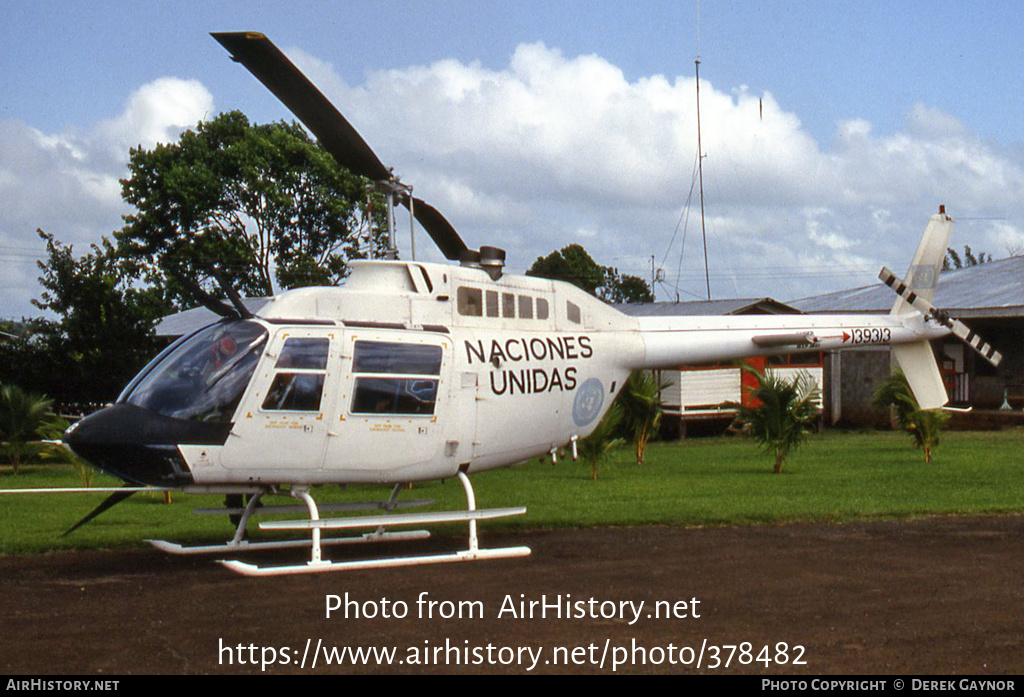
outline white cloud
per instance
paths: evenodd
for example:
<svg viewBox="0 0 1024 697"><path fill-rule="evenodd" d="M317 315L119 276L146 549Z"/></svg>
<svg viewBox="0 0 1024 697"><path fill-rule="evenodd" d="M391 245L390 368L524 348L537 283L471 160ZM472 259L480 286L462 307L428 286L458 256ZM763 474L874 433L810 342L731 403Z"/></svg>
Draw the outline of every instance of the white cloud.
<svg viewBox="0 0 1024 697"><path fill-rule="evenodd" d="M386 162L417 187L417 193L440 208L471 243L507 245L510 268L525 268L531 261L586 234L587 246L598 260L646 277L651 255L663 258L690 187L697 149L695 83L692 77L651 76L631 81L618 68L599 56L567 56L541 43L520 45L502 70L448 60L429 65L370 73L362 85L348 86L323 62L301 58L302 64ZM1024 171L1011 155L979 140L965 125L937 106L917 105L908 113L906 129L892 134L874 134L872 124L856 115L838 124L834 139L825 150L803 129L800 119L769 93L757 95L742 87L729 91L701 81L702 144L711 266L722 270L723 291L788 297L873 282L875 263L899 267L908 261L928 217L944 202L953 215L983 215L992 210L1021 219ZM698 224L692 215L683 276L703 277Z"/></svg>
<svg viewBox="0 0 1024 697"><path fill-rule="evenodd" d="M683 276L681 295L703 295L703 258L695 196L687 228L669 245L692 185L697 148L695 85L693 77L654 75L631 80L616 66L597 55L569 56L541 43L521 44L501 70L455 60L369 73L359 85L348 85L327 62L291 48L288 53L356 127L381 158L454 223L469 244L505 246L510 270L523 271L539 256L581 239L597 261L648 278L652 254L671 277ZM954 217L994 218L958 228L953 243L999 254L1024 236L1024 153L983 141L941 105L915 105L907 115L904 129L877 134L872 124L855 113L838 123L832 141L820 144L803 128L800 117L773 95L702 81L700 93L709 256L714 295L771 296L784 300L823 291L872 283L882 262L898 270L908 262L929 215L943 202ZM212 98L201 84L167 78L135 91L122 114L81 133L42 134L18 122L0 123L0 240L42 226L74 242L92 242L118 226L121 209L117 184L130 146L172 139L180 129L212 114ZM420 257L440 258L421 240ZM400 243L408 245L408 226L399 223Z"/></svg>
<svg viewBox="0 0 1024 697"><path fill-rule="evenodd" d="M183 80L171 77L164 77L145 84L131 95L123 112L115 118L99 124L88 137L96 153L105 147L115 161L126 161L128 150L133 147L153 148L157 143L173 142L184 129L194 126L199 120L212 117L213 99L208 90L197 80Z"/></svg>
<svg viewBox="0 0 1024 697"><path fill-rule="evenodd" d="M159 142L171 142L185 128L212 114L213 98L200 82L163 77L139 88L128 99L121 114L82 130L71 128L49 135L16 120L0 121L0 247L45 251L34 231L39 227L82 250L119 227L126 208L121 199L119 179L125 176L130 147L152 147ZM19 316L35 313L29 301L40 294L35 282L38 270L20 251L18 257L0 265L0 316Z"/></svg>
<svg viewBox="0 0 1024 697"><path fill-rule="evenodd" d="M976 251L982 251L997 257L1008 256L1024 256L1024 229L1018 226L1010 224L1005 221L992 221L988 235L989 247Z"/></svg>

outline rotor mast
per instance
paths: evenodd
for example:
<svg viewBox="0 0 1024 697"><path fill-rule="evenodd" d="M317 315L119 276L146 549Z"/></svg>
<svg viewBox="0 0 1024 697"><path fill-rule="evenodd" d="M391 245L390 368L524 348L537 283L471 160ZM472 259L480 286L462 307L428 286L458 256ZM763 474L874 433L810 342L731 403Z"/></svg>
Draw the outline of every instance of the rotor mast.
<svg viewBox="0 0 1024 697"><path fill-rule="evenodd" d="M400 182L397 177L393 176L386 180L381 180L367 184L367 190L383 194L386 200L387 236L387 248L383 257L388 260L397 260L399 256L395 228L395 203L397 198L409 208L410 218L411 259L416 260L415 233L415 200L412 194L412 186ZM373 255L373 244L371 231L371 258Z"/></svg>

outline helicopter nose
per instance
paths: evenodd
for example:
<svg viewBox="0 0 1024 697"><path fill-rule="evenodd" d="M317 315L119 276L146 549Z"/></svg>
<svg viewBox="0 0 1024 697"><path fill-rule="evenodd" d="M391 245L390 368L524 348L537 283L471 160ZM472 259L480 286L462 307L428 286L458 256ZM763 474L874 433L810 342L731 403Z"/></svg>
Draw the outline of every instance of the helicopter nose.
<svg viewBox="0 0 1024 697"><path fill-rule="evenodd" d="M223 445L232 424L226 423L215 424L171 418L127 403L118 403L87 416L66 431L62 439L76 454L103 470L134 484L160 486L183 486L193 482L193 477L177 447L181 444Z"/></svg>

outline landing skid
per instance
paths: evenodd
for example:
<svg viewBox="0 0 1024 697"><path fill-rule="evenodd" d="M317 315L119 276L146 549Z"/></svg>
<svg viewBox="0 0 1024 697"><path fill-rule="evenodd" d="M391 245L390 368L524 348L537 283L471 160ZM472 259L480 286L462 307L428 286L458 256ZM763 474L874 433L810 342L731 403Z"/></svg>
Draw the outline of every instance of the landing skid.
<svg viewBox="0 0 1024 697"><path fill-rule="evenodd" d="M264 567L235 560L219 560L226 568L246 576L272 576L332 572L337 571L447 563L477 560L520 557L529 555L532 551L527 547L517 547L482 549L478 545L476 524L478 520L524 514L525 507L477 510L472 486L468 477L462 471L457 474L464 488L467 499L467 511L402 514L331 519L320 519L316 504L306 489L293 489L292 495L306 502L310 520L261 523L261 529L302 529L311 531L311 540L301 542L312 545L310 561L304 564ZM324 544L333 544L335 540L321 540L321 531L325 529L344 529L360 527L375 527L377 532L362 536L385 535L399 535L403 533L384 533L384 526L469 521L468 549L446 554L414 556L341 562L333 562L322 558L321 549ZM255 543L251 543L247 549L252 549Z"/></svg>

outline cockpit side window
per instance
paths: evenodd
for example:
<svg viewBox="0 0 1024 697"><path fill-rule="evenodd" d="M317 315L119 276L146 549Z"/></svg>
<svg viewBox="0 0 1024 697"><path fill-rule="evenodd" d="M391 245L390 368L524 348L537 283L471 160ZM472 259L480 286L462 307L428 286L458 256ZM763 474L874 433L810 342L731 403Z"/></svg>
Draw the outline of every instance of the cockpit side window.
<svg viewBox="0 0 1024 697"><path fill-rule="evenodd" d="M432 415L435 409L443 349L437 345L369 341L355 341L353 367L355 386L351 408L352 414L413 415Z"/></svg>
<svg viewBox="0 0 1024 697"><path fill-rule="evenodd" d="M262 410L273 411L319 411L325 379L329 348L329 339L322 337L293 337L286 340L275 364L276 373L262 405Z"/></svg>
<svg viewBox="0 0 1024 697"><path fill-rule="evenodd" d="M327 365L329 342L328 338L291 338L286 341L283 349L275 364L276 369L288 368L303 369L325 370Z"/></svg>
<svg viewBox="0 0 1024 697"><path fill-rule="evenodd" d="M268 336L267 330L258 323L247 320L215 324L196 334L169 353L146 374L125 397L124 401L172 418L210 422L230 422L263 352Z"/></svg>

